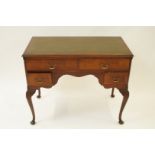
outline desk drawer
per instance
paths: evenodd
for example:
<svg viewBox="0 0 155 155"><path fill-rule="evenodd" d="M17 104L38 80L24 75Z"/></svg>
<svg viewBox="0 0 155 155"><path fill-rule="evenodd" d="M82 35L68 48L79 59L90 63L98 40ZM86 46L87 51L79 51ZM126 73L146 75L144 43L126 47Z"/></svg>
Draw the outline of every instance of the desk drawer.
<svg viewBox="0 0 155 155"><path fill-rule="evenodd" d="M129 70L130 62L130 60L128 59L118 58L120 59L116 58L118 59L108 59L110 58L106 59L107 58L103 59L81 59L79 63L79 69L84 70L106 70L104 71L112 70L116 71L117 70L121 70L119 71L125 70Z"/></svg>
<svg viewBox="0 0 155 155"><path fill-rule="evenodd" d="M105 86L110 87L122 87L126 86L126 85L128 82L128 72L121 72L123 73L119 72L107 72L109 73L105 73L104 77L104 81L103 82Z"/></svg>
<svg viewBox="0 0 155 155"><path fill-rule="evenodd" d="M77 61L75 60L68 60L65 59L61 60L26 60L26 63L25 63L27 71L45 71L56 70L54 69L59 70L70 70L77 69Z"/></svg>
<svg viewBox="0 0 155 155"><path fill-rule="evenodd" d="M28 73L27 77L28 81L28 85L31 86L46 87L47 87L51 86L52 82L52 78L51 73Z"/></svg>

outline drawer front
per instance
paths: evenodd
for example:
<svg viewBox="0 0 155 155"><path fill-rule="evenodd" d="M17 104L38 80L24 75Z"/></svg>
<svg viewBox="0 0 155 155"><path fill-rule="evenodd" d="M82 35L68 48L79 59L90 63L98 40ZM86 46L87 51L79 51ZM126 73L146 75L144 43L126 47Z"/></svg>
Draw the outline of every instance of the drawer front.
<svg viewBox="0 0 155 155"><path fill-rule="evenodd" d="M52 85L52 77L50 73L28 73L27 75L28 85L31 86L46 87L48 87Z"/></svg>
<svg viewBox="0 0 155 155"><path fill-rule="evenodd" d="M103 82L106 87L123 87L127 85L128 81L128 72L122 72L124 73L119 72L113 73L115 72L107 72L109 73L105 73L104 77L104 81Z"/></svg>
<svg viewBox="0 0 155 155"><path fill-rule="evenodd" d="M84 70L102 70L109 71L109 70L113 71L111 70L115 71L119 70L122 71L129 70L130 62L130 60L128 59L122 59L124 58L118 59L111 59L107 58L109 59L81 59L79 63L79 69Z"/></svg>
<svg viewBox="0 0 155 155"><path fill-rule="evenodd" d="M54 69L59 70L73 70L77 68L77 61L75 60L68 60L64 59L66 60L27 60L25 64L26 65L26 69L29 71L47 71L56 70Z"/></svg>

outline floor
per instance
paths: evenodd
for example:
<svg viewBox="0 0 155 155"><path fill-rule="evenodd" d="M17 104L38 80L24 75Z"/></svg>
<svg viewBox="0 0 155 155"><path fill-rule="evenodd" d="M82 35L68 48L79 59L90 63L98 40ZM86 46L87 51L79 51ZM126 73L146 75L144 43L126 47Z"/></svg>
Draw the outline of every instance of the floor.
<svg viewBox="0 0 155 155"><path fill-rule="evenodd" d="M123 114L123 118L126 124L122 125L118 125L118 114L122 99L121 94L115 89L115 98L110 98L111 89L105 89L100 85L95 77L91 75L86 76L78 78L73 76L65 75L59 79L58 83L54 87L50 89L46 89L42 88L42 98L40 99L36 98L37 93L33 96L33 100L36 113L36 118L37 124L33 126L29 123L31 119L31 114L27 102L25 98L25 91L26 89L22 87L22 81L18 82L18 88L15 82L12 84L13 88L6 87L3 92L0 103L0 128L63 128L74 128L95 129L112 128L116 129L118 128L122 129L129 128L155 128L154 117L155 119L155 112L154 114L155 105L153 101L153 94L146 94L142 91L135 92L134 88L130 88L130 96L126 107Z"/></svg>

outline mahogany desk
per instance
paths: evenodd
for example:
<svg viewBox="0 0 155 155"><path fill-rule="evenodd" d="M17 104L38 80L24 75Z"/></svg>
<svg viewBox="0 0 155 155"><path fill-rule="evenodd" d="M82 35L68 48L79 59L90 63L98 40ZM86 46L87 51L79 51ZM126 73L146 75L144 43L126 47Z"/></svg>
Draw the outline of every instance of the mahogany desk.
<svg viewBox="0 0 155 155"><path fill-rule="evenodd" d="M100 84L104 86L104 88L112 88L111 97L114 97L114 88L117 88L123 96L122 104L120 109L119 116L119 123L122 124L124 123L122 119L122 113L127 101L129 96L128 85L129 76L130 72L131 62L133 55L127 46L124 42L121 37L32 37L32 38L25 51L23 57L25 65L25 69L27 82L27 90L26 94L27 100L31 110L33 118L30 124L35 124L35 114L32 101L32 97L34 93L38 90L38 98L42 97L41 96L40 87L50 88L57 83L58 79L63 75L67 74L77 76L84 76L90 74L94 75L98 80Z"/></svg>

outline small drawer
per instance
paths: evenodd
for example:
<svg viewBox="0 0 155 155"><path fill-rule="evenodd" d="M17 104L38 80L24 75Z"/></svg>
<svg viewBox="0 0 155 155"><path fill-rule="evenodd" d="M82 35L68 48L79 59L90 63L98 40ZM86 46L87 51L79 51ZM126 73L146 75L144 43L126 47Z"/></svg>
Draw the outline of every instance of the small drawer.
<svg viewBox="0 0 155 155"><path fill-rule="evenodd" d="M104 77L104 81L103 82L105 86L110 87L122 87L126 86L126 85L128 82L128 72L122 72L124 73L119 72L113 73L115 72L107 72L109 73L105 73Z"/></svg>
<svg viewBox="0 0 155 155"><path fill-rule="evenodd" d="M54 60L26 60L25 66L26 64L26 69L29 71L45 71L60 70L72 70L77 68L77 61L75 60L68 60L64 59L56 60L52 59Z"/></svg>
<svg viewBox="0 0 155 155"><path fill-rule="evenodd" d="M29 87L30 86L44 87L48 87L52 85L52 77L50 73L28 73L27 78Z"/></svg>
<svg viewBox="0 0 155 155"><path fill-rule="evenodd" d="M79 69L84 70L96 70L111 71L125 71L129 70L130 62L130 60L128 59L119 58L113 59L108 58L98 59L93 59L89 58L91 59L81 59L79 63Z"/></svg>

